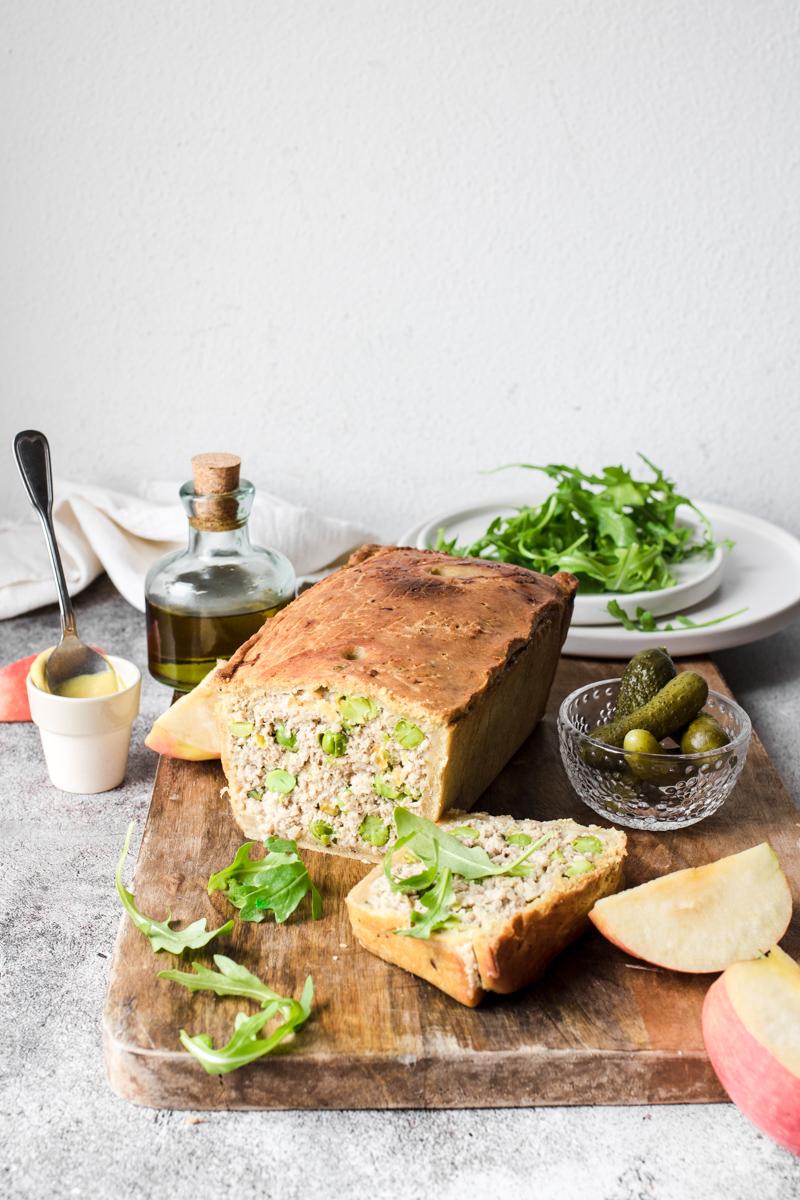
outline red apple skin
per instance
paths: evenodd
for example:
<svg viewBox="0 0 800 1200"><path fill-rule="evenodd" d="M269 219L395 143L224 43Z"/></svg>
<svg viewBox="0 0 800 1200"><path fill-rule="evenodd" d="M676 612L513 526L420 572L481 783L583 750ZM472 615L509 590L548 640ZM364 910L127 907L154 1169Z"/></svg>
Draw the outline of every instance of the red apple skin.
<svg viewBox="0 0 800 1200"><path fill-rule="evenodd" d="M708 991L704 1002L702 1024L705 1046L714 1071L733 1102L762 1131L791 1153L800 1156L800 1079L792 1073L755 1039L740 1019L729 998L723 975L718 978Z"/></svg>
<svg viewBox="0 0 800 1200"><path fill-rule="evenodd" d="M0 722L31 722L31 716L26 687L26 679L32 664L38 655L33 654L0 668Z"/></svg>

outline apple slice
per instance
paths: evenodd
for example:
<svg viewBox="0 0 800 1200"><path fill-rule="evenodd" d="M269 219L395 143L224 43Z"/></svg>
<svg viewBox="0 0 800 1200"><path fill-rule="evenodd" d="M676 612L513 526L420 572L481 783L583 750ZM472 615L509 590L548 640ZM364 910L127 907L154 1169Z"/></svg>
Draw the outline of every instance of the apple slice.
<svg viewBox="0 0 800 1200"><path fill-rule="evenodd" d="M704 1002L702 1021L704 1041L713 1068L734 1103L765 1133L794 1154L800 1155L800 966L777 946L773 946L767 957L731 965L710 988Z"/></svg>
<svg viewBox="0 0 800 1200"><path fill-rule="evenodd" d="M772 847L767 842L700 867L681 870L598 901L589 916L604 937L633 956L664 967L685 972L712 972L724 970L731 963L756 957L783 937L791 918L792 902L789 886Z"/></svg>
<svg viewBox="0 0 800 1200"><path fill-rule="evenodd" d="M169 757L197 761L220 758L220 741L216 715L216 670L211 670L192 691L179 698L154 724L145 739L145 745L156 752Z"/></svg>
<svg viewBox="0 0 800 1200"><path fill-rule="evenodd" d="M0 668L0 722L31 722L31 716L26 687L26 678L37 655L33 654Z"/></svg>

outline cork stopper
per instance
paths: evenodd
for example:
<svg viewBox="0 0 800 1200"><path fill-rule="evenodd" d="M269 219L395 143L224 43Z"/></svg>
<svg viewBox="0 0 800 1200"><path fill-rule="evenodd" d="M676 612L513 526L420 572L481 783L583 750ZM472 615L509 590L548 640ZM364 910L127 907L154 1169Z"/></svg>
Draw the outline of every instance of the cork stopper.
<svg viewBox="0 0 800 1200"><path fill-rule="evenodd" d="M217 494L235 491L239 485L241 459L236 455L222 452L197 454L191 458L194 488L196 493L204 495Z"/></svg>
<svg viewBox="0 0 800 1200"><path fill-rule="evenodd" d="M221 532L236 528L242 523L239 514L239 497L235 494L239 487L241 459L236 455L220 452L199 454L192 457L193 484L196 495L194 501L194 513L189 522L195 529Z"/></svg>

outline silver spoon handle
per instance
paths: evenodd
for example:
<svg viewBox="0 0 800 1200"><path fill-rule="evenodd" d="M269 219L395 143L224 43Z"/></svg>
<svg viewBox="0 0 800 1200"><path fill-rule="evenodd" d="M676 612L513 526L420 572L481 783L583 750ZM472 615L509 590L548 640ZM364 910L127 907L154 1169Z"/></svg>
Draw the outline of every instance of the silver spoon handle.
<svg viewBox="0 0 800 1200"><path fill-rule="evenodd" d="M52 517L53 494L49 444L43 433L32 430L18 432L14 439L14 453L21 476L32 504L40 518L45 535L57 587L63 632L76 634L75 616L57 544Z"/></svg>

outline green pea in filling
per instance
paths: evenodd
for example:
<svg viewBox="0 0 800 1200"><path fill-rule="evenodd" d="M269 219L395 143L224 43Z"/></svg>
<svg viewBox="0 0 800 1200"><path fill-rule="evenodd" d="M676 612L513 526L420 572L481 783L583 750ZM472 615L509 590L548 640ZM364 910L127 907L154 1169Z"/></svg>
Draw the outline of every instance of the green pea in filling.
<svg viewBox="0 0 800 1200"><path fill-rule="evenodd" d="M564 875L572 877L588 873L594 870L594 865L586 859L581 860L577 860L565 869Z"/></svg>
<svg viewBox="0 0 800 1200"><path fill-rule="evenodd" d="M358 832L362 840L376 847L381 847L387 843L389 836L389 827L375 815L367 815L360 824Z"/></svg>
<svg viewBox="0 0 800 1200"><path fill-rule="evenodd" d="M296 751L296 734L289 732L285 724L281 724L276 726L274 734L275 741L282 747L291 751Z"/></svg>
<svg viewBox="0 0 800 1200"><path fill-rule="evenodd" d="M580 835L573 840L572 845L573 849L579 853L588 855L602 852L603 846L599 838L593 835Z"/></svg>
<svg viewBox="0 0 800 1200"><path fill-rule="evenodd" d="M319 737L319 742L324 754L330 757L337 758L343 757L346 753L347 747L347 735L343 732L337 732L326 729Z"/></svg>
<svg viewBox="0 0 800 1200"><path fill-rule="evenodd" d="M312 821L309 826L309 831L314 838L323 845L329 845L333 839L334 835L334 828L329 824L320 818Z"/></svg>
<svg viewBox="0 0 800 1200"><path fill-rule="evenodd" d="M405 719L400 718L397 723L394 730L394 737L400 746L406 749L412 749L419 745L425 738L424 732L415 724Z"/></svg>
<svg viewBox="0 0 800 1200"><path fill-rule="evenodd" d="M279 794L288 795L295 787L297 783L297 779L292 773L282 769L273 769L267 775L265 779L265 787L269 790Z"/></svg>
<svg viewBox="0 0 800 1200"><path fill-rule="evenodd" d="M337 702L343 721L352 726L362 725L376 718L380 713L380 708L371 698L360 696L341 696Z"/></svg>
<svg viewBox="0 0 800 1200"><path fill-rule="evenodd" d="M253 732L254 726L251 722L239 721L232 721L229 725L229 731L234 737L241 738L248 738Z"/></svg>
<svg viewBox="0 0 800 1200"><path fill-rule="evenodd" d="M503 835L505 841L510 845L526 846L530 845L533 839L528 835L523 832L511 832Z"/></svg>

